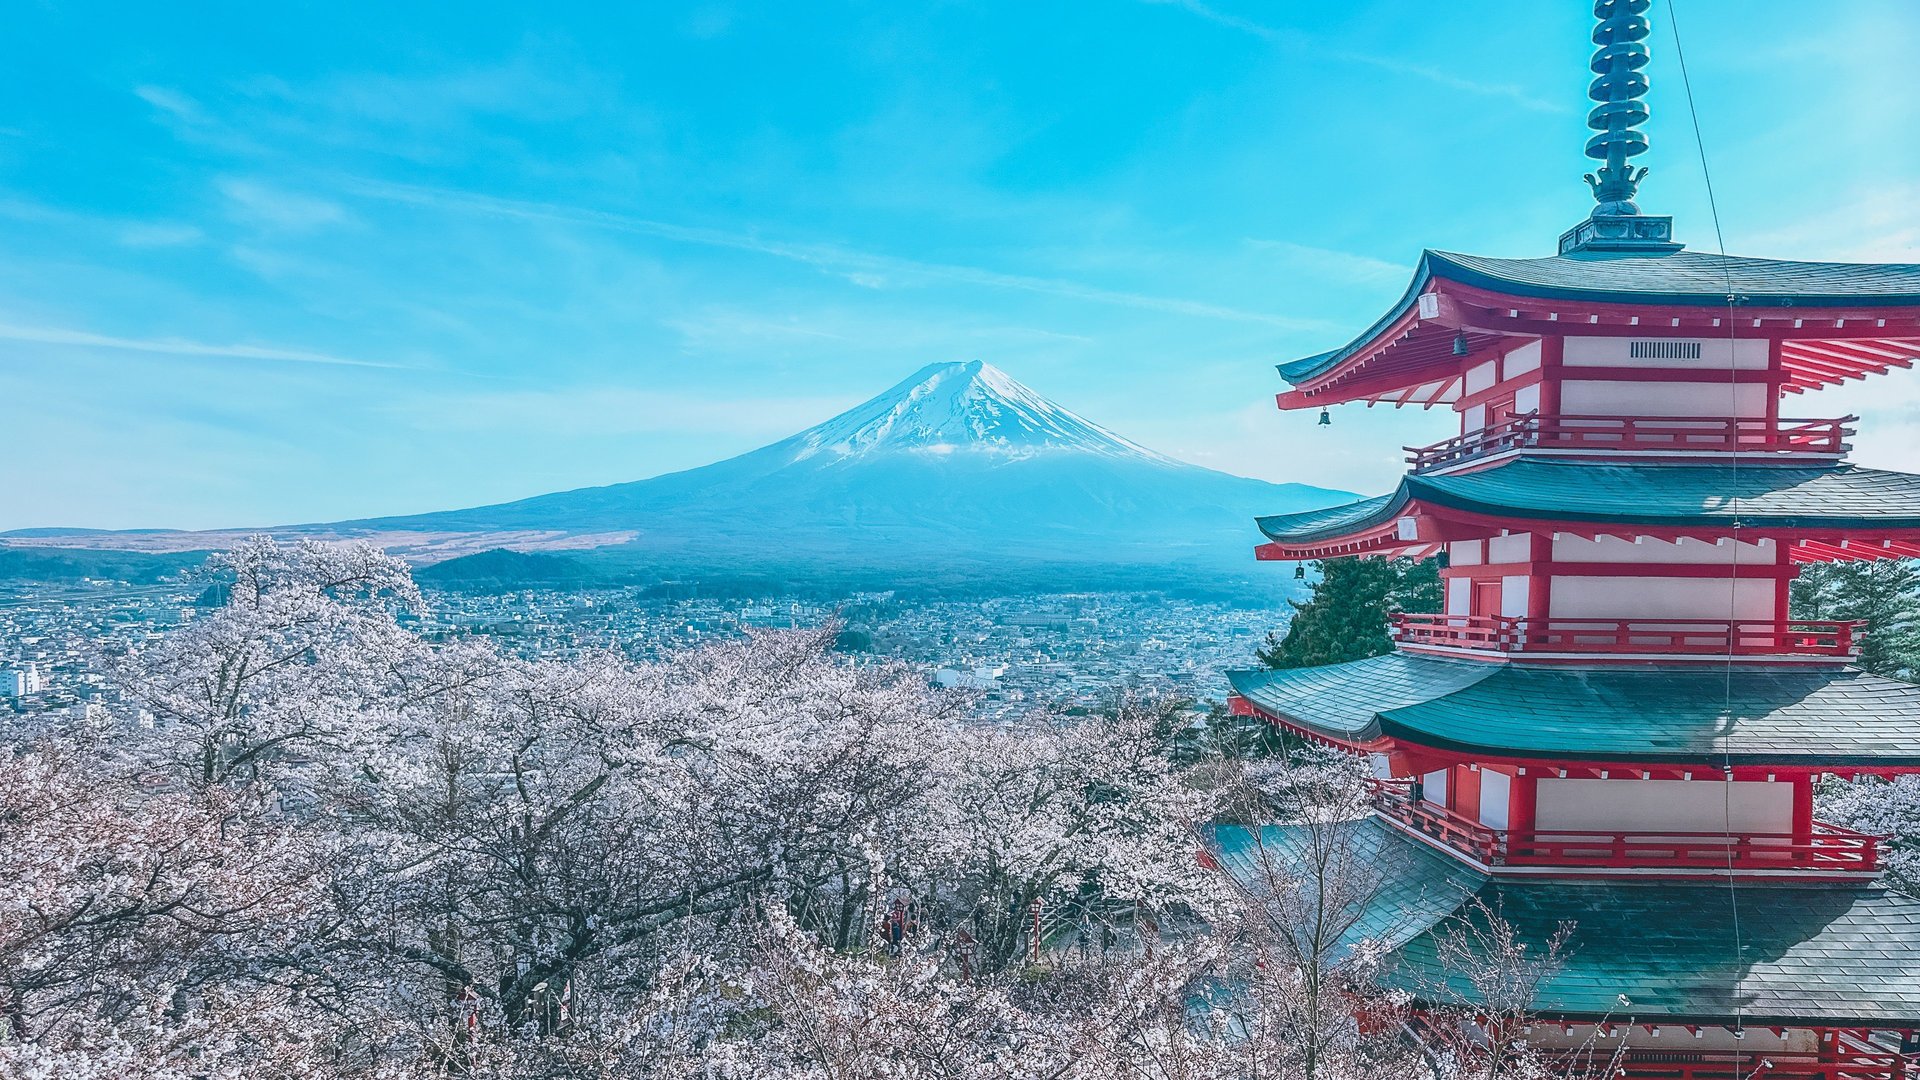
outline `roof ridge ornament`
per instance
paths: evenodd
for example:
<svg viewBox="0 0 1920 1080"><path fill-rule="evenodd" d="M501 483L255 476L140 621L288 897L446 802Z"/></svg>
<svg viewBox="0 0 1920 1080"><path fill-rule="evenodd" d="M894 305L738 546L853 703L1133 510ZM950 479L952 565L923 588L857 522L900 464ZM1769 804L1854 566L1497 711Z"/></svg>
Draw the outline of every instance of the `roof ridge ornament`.
<svg viewBox="0 0 1920 1080"><path fill-rule="evenodd" d="M1648 138L1639 128L1650 116L1644 99L1650 84L1645 71L1651 56L1644 42L1652 30L1646 14L1653 0L1595 0L1594 13L1597 23L1591 36L1596 48L1589 65L1595 77L1588 89L1588 97L1597 103L1588 116L1588 126L1596 132L1586 143L1586 156L1604 162L1595 172L1584 175L1597 202L1589 218L1561 236L1560 254L1576 251L1672 252L1682 247L1671 240L1671 216L1643 216L1635 199L1648 169L1631 165L1628 160L1648 150Z"/></svg>

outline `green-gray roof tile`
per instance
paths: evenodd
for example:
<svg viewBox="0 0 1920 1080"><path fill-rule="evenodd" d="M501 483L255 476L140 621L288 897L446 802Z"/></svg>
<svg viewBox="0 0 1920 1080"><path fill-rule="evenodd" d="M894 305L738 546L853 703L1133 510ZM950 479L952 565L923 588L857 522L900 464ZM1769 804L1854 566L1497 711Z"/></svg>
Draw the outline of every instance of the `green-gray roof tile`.
<svg viewBox="0 0 1920 1080"><path fill-rule="evenodd" d="M1579 253L1527 259L1503 259L1435 251L1424 253L1433 275L1504 292L1543 297L1687 305L1726 306L1729 288L1749 306L1773 306L1920 305L1920 264L1800 262L1683 251L1665 253Z"/></svg>
<svg viewBox="0 0 1920 1080"><path fill-rule="evenodd" d="M1684 764L1731 761L1744 765L1784 764L1845 766L1920 764L1920 686L1837 667L1628 665L1580 668L1433 658L1398 652L1351 663L1274 671L1236 671L1228 676L1235 693L1272 715L1338 740L1361 743L1387 737L1437 749L1482 756Z"/></svg>
<svg viewBox="0 0 1920 1080"><path fill-rule="evenodd" d="M1735 893L1722 884L1616 883L1599 884L1494 882L1482 888L1479 898L1515 928L1518 937L1540 949L1563 921L1574 924L1565 963L1544 981L1534 1008L1557 1015L1709 1020L1738 1015L1753 1025L1779 1021L1907 1024L1920 1017L1920 900L1875 887L1743 885ZM1386 983L1435 998L1443 984L1459 995L1466 989L1459 975L1444 971L1436 948L1458 919L1484 924L1484 913L1472 910L1454 915L1402 946Z"/></svg>
<svg viewBox="0 0 1920 1080"><path fill-rule="evenodd" d="M1764 528L1920 528L1920 476L1846 465L1804 467L1769 464L1602 463L1520 457L1489 468L1457 473L1409 474L1394 493L1333 508L1255 519L1268 538L1286 543L1308 543L1345 535L1391 521L1412 499L1473 513L1515 518L1672 527L1706 526Z"/></svg>
<svg viewBox="0 0 1920 1080"><path fill-rule="evenodd" d="M1906 1026L1920 1022L1920 900L1870 886L1742 883L1735 892L1725 885L1578 881L1515 882L1493 879L1452 863L1373 818L1349 824L1355 852L1378 876L1366 905L1345 937L1348 948L1368 939L1393 949L1380 981L1431 1002L1473 1001L1468 985L1440 963L1440 943L1465 921L1483 922L1482 909L1497 911L1536 956L1564 922L1573 926L1564 962L1542 982L1534 1010L1552 1017L1712 1022L1738 1017L1753 1025L1783 1022ZM1223 866L1255 892L1266 887L1248 829L1219 828L1213 838ZM1297 828L1268 825L1260 831L1265 850L1282 859Z"/></svg>
<svg viewBox="0 0 1920 1080"><path fill-rule="evenodd" d="M1920 264L1813 263L1750 258L1683 251L1668 253L1612 253L1586 252L1531 259L1498 259L1428 250L1424 252L1404 295L1387 313L1346 346L1278 365L1282 377L1298 384L1329 372L1411 308L1435 277L1511 295L1611 303L1639 303L1686 306L1725 306L1729 287L1745 307L1920 306Z"/></svg>

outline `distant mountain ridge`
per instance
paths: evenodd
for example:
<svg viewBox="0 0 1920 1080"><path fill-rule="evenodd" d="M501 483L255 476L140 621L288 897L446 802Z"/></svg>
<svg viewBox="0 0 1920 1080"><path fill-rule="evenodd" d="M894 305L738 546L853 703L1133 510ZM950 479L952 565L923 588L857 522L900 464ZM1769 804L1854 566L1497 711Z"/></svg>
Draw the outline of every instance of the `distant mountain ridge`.
<svg viewBox="0 0 1920 1080"><path fill-rule="evenodd" d="M714 464L646 479L466 509L266 530L278 534L366 538L423 563L470 555L492 548L566 552L572 558L618 558L673 571L781 565L807 570L913 568L918 572L988 572L992 567L1062 565L1181 569L1253 571L1254 516L1328 506L1353 498L1347 492L1244 478L1189 464L1148 449L1037 394L990 364L975 362L932 364L881 394L789 438ZM224 534L97 534L8 540L18 544L179 549L197 539L214 548Z"/></svg>

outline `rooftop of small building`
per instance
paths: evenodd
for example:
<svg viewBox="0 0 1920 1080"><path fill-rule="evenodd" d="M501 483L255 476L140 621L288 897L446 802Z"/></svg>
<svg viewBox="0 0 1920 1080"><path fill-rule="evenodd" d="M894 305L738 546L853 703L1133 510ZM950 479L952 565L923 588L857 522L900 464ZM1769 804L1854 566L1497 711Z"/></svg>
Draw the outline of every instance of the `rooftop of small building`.
<svg viewBox="0 0 1920 1080"><path fill-rule="evenodd" d="M1920 767L1920 687L1842 666L1625 664L1588 667L1473 661L1396 652L1347 663L1303 668L1228 672L1233 692L1263 713L1328 739L1363 746L1386 739L1443 752L1492 759L1844 768Z"/></svg>
<svg viewBox="0 0 1920 1080"><path fill-rule="evenodd" d="M1362 871L1378 877L1330 894L1353 898L1337 921L1350 924L1341 942L1349 949L1370 940L1391 950L1378 981L1432 1004L1473 1004L1468 978L1442 961L1443 941L1472 948L1473 930L1495 912L1537 958L1563 923L1572 925L1561 963L1542 978L1531 1011L1549 1018L1682 1021L1911 1027L1920 1022L1920 983L1913 978L1912 961L1920 952L1920 900L1874 886L1742 884L1736 893L1723 884L1493 880L1370 817L1337 825ZM1255 893L1278 878L1264 867L1284 863L1304 838L1300 826L1215 826L1209 840L1224 869Z"/></svg>

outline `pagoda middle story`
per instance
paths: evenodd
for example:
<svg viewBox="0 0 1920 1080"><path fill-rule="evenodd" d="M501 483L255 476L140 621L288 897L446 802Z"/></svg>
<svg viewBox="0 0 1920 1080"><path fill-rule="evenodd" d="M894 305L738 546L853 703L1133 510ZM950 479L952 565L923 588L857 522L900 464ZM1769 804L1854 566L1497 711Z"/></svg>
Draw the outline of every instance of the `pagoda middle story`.
<svg viewBox="0 0 1920 1080"><path fill-rule="evenodd" d="M1848 458L1856 417L1819 414L1819 389L1911 367L1920 353L1920 265L1791 262L1691 252L1672 240L1670 220L1640 214L1625 157L1646 147L1617 121L1646 114L1632 94L1601 85L1620 64L1621 20L1645 25L1643 0L1600 0L1595 73L1596 207L1548 257L1504 259L1426 251L1400 301L1344 347L1281 365L1281 410L1318 410L1349 403L1452 408L1458 435L1406 453L1409 470L1391 493L1340 507L1259 519L1259 559L1291 563L1372 555L1441 560L1445 610L1395 618L1393 653L1329 667L1232 672L1232 709L1373 761L1376 811L1363 833L1394 874L1357 928L1393 947L1383 979L1421 1000L1447 981L1436 943L1455 925L1493 907L1539 950L1563 922L1574 927L1568 962L1542 984L1528 1041L1537 1048L1623 1047L1622 1075L1713 1080L1759 1075L1891 1080L1906 1075L1920 1022L1920 901L1879 884L1884 839L1818 820L1813 794L1820 779L1920 773L1920 687L1856 668L1862 623L1793 619L1788 588L1807 563L1920 557L1920 477L1855 465ZM1215 851L1230 872L1286 830L1217 829Z"/></svg>

